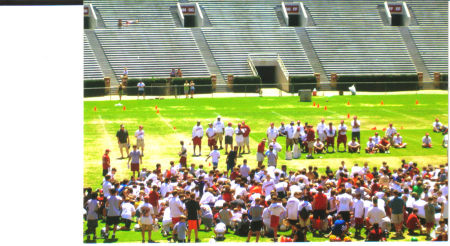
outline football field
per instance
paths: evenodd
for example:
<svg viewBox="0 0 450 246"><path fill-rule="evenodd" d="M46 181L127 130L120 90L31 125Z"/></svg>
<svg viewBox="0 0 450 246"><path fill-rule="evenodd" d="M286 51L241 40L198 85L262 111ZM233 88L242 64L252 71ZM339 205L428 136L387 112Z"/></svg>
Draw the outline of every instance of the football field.
<svg viewBox="0 0 450 246"><path fill-rule="evenodd" d="M410 94L406 95L372 95L313 97L313 102L299 102L299 97L262 97L210 98L147 100L130 100L122 101L123 106L115 106L119 101L84 101L84 187L99 188L102 180L101 158L105 149L110 148L111 166L118 169L116 176L119 180L130 176L131 172L127 168L127 159L121 160L117 140L115 136L120 124L124 124L130 135L131 145L136 142L134 132L143 124L145 132L145 153L142 167L153 169L156 163L161 163L164 171L168 166L170 161L178 162L179 141L184 140L188 150L188 158L187 163L204 164L207 169L211 168L205 160L209 150L206 136L202 142L202 157L193 157L191 135L193 127L199 119L205 131L209 122L213 122L219 114L225 123L232 122L234 129L242 120L251 127L250 140L251 154L246 154L237 160L239 165L243 158L247 159L251 168L256 166L256 148L260 140L265 137L270 122L274 122L277 128L282 120L287 125L291 121L307 122L316 127L322 117L336 127L342 119L349 128L347 135L349 141L351 137L350 121L355 114L361 122L361 144L364 148L369 137L378 132L383 137L385 129L391 121L408 145L406 149L392 149L390 154L365 154L336 153L315 155L313 160L307 159L304 153L300 159L285 160L285 138L279 138L278 142L284 147L279 157L278 167L285 164L290 168L300 169L311 165L319 167L319 172L323 171L327 165L336 168L343 159L349 168L355 163L369 162L369 166L380 166L382 161L387 161L392 168L398 167L402 159L418 162L419 166L423 164L442 164L447 162L447 149L442 147L443 135L432 131L432 123L437 116L446 126L448 115L448 94ZM424 150L421 146L421 139L429 131L434 148ZM219 169L226 169L225 158L225 150L221 150L222 156L219 163Z"/></svg>

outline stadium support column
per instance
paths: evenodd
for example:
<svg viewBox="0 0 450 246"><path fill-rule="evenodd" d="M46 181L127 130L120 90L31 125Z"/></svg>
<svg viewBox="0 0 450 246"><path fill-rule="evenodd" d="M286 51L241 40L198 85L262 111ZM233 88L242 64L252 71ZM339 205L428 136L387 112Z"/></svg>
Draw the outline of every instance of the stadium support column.
<svg viewBox="0 0 450 246"><path fill-rule="evenodd" d="M331 79L330 83L332 88L335 89L337 88L337 81L338 77L337 73L331 73Z"/></svg>
<svg viewBox="0 0 450 246"><path fill-rule="evenodd" d="M419 89L423 88L423 72L417 72L418 80L418 88L419 86L418 90Z"/></svg>
<svg viewBox="0 0 450 246"><path fill-rule="evenodd" d="M439 72L434 72L434 87L435 89L439 89L440 85L441 75Z"/></svg>
<svg viewBox="0 0 450 246"><path fill-rule="evenodd" d="M105 88L105 95L111 94L110 93L111 80L110 77L106 77L104 78Z"/></svg>
<svg viewBox="0 0 450 246"><path fill-rule="evenodd" d="M316 78L316 87L318 91L320 88L320 73L314 73L314 77Z"/></svg>
<svg viewBox="0 0 450 246"><path fill-rule="evenodd" d="M232 90L233 88L234 75L232 74L228 74L227 79L227 84L229 89Z"/></svg>

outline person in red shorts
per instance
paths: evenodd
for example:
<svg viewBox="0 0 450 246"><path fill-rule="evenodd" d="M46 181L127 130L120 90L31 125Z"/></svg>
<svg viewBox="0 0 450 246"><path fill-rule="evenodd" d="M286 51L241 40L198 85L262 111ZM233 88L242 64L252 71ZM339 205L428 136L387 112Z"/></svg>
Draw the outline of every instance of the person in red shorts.
<svg viewBox="0 0 450 246"><path fill-rule="evenodd" d="M327 153L331 153L330 152L328 149L329 146L333 147L332 148L331 154L335 152L334 148L334 144L336 135L336 129L332 124L332 122L330 122L328 127L325 129L326 137L327 135L326 143L327 149Z"/></svg>
<svg viewBox="0 0 450 246"><path fill-rule="evenodd" d="M196 146L199 146L199 156L201 156L201 141L204 133L203 132L203 128L200 124L200 120L199 122L198 120L196 126L193 127L192 135L193 147L193 156L196 156Z"/></svg>
<svg viewBox="0 0 450 246"><path fill-rule="evenodd" d="M308 146L307 144L308 150L308 156L305 158L309 159L313 159L312 153L314 149L315 132L314 131L312 125L308 125L308 127L306 131L306 139Z"/></svg>
<svg viewBox="0 0 450 246"><path fill-rule="evenodd" d="M198 231L199 225L198 214L201 212L199 203L196 199L194 193L191 193L189 198L191 198L185 202L186 209L187 211L188 227L188 231L187 235L188 237L188 241L186 242L190 243L192 230L194 230L195 238L195 243L200 242L198 235Z"/></svg>
<svg viewBox="0 0 450 246"><path fill-rule="evenodd" d="M180 221L180 218L183 214L184 216L184 206L183 202L179 199L177 190L174 190L172 193L172 198L169 199L169 202L170 216L172 219L172 228L176 223Z"/></svg>
<svg viewBox="0 0 450 246"><path fill-rule="evenodd" d="M410 235L417 235L413 232L416 230L419 230L421 235L423 233L422 226L419 219L417 215L418 211L418 209L416 208L414 208L412 213L408 216L408 218L406 222L406 226Z"/></svg>
<svg viewBox="0 0 450 246"><path fill-rule="evenodd" d="M216 138L215 140L216 133L213 127L213 125L212 123L208 123L209 127L206 131L206 134L208 138L208 146L210 147L210 151L212 151L214 146L216 145Z"/></svg>
<svg viewBox="0 0 450 246"><path fill-rule="evenodd" d="M140 151L138 150L137 149L137 145L133 145L133 151L130 152L129 156L128 165L129 165L131 161L131 169L130 169L133 173L133 177L135 177L135 172L137 172L139 177L139 173L140 165L142 162L142 155Z"/></svg>
<svg viewBox="0 0 450 246"><path fill-rule="evenodd" d="M275 197L274 199L273 197L273 202L270 206L269 208L269 212L271 216L270 221L270 226L274 231L274 242L277 242L277 234L279 223L280 217L286 210L280 203L281 199L277 197Z"/></svg>
<svg viewBox="0 0 450 246"><path fill-rule="evenodd" d="M187 150L185 146L184 145L184 141L180 141L181 149L179 153L177 154L180 156L180 160L179 161L182 167L186 168L187 166L186 167L187 163L186 165L187 159Z"/></svg>
<svg viewBox="0 0 450 246"><path fill-rule="evenodd" d="M326 213L328 201L327 197L323 192L323 187L319 185L318 189L318 193L314 196L314 199L312 203L313 213L314 222L321 226L317 226L316 228L320 228L321 231L323 227L323 225L327 222L326 217L327 219L327 213Z"/></svg>
<svg viewBox="0 0 450 246"><path fill-rule="evenodd" d="M106 149L104 154L102 158L102 162L103 174L101 175L106 176L108 174L110 167L110 159L109 155L110 151L109 149Z"/></svg>
<svg viewBox="0 0 450 246"><path fill-rule="evenodd" d="M346 148L347 140L347 136L346 134L347 130L347 126L344 124L344 120L341 120L341 124L339 125L337 130L338 130L337 146L337 150L339 153L339 147L342 142L344 146L344 151L342 152L346 152L347 146Z"/></svg>

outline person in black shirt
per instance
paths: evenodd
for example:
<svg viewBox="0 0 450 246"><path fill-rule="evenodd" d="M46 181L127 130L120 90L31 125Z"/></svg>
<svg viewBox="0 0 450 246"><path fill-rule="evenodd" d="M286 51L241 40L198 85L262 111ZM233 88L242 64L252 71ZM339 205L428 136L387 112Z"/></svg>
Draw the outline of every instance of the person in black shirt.
<svg viewBox="0 0 450 246"><path fill-rule="evenodd" d="M121 159L124 159L123 152L123 148L125 148L127 153L127 158L129 155L129 144L130 142L129 137L127 129L126 131L123 124L120 125L120 129L121 130L117 131L116 135L118 142L121 155Z"/></svg>
<svg viewBox="0 0 450 246"><path fill-rule="evenodd" d="M230 151L228 155L226 160L227 166L227 178L228 176L228 172L234 168L236 164L237 154L238 147L236 146L234 146L234 149Z"/></svg>
<svg viewBox="0 0 450 246"><path fill-rule="evenodd" d="M191 235L191 231L194 230L196 239L195 242L200 242L199 238L198 237L198 229L199 225L198 216L201 212L199 203L195 198L195 194L191 192L190 196L190 200L186 200L185 205L187 213L188 227L188 242L190 242Z"/></svg>

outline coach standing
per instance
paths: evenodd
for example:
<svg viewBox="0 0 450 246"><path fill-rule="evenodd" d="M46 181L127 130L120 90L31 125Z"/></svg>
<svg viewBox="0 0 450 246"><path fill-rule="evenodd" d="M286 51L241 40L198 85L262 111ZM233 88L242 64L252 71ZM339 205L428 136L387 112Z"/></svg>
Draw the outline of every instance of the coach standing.
<svg viewBox="0 0 450 246"><path fill-rule="evenodd" d="M248 125L247 126L243 120L242 123L242 128L244 132L243 133L244 141L243 154L245 151L245 146L247 146L248 152L247 154L250 154L249 139L249 135L251 131L250 127Z"/></svg>
<svg viewBox="0 0 450 246"><path fill-rule="evenodd" d="M139 173L140 165L142 162L142 156L140 151L138 150L136 145L133 145L133 151L130 153L128 161L128 165L129 165L131 160L131 170L133 173L133 177L135 177L135 172L137 172L139 178Z"/></svg>
<svg viewBox="0 0 450 246"><path fill-rule="evenodd" d="M210 151L212 151L214 146L216 146L216 132L213 127L213 124L211 123L209 123L209 126L206 131L206 134L208 138L208 146L210 147Z"/></svg>
<svg viewBox="0 0 450 246"><path fill-rule="evenodd" d="M145 148L144 139L144 132L143 127L144 126L140 125L138 130L136 130L135 134L136 140L136 144L138 149L141 148L141 153L143 157L144 155L144 146Z"/></svg>
<svg viewBox="0 0 450 246"><path fill-rule="evenodd" d="M353 119L355 119L351 122L352 130L352 139L355 138L359 139L358 140L358 143L360 143L360 122L361 121L357 120L357 116L354 116Z"/></svg>
<svg viewBox="0 0 450 246"><path fill-rule="evenodd" d="M321 118L321 122L317 125L317 129L318 139L319 137L320 141L325 142L326 138L326 132L325 134L326 124L323 122L326 120L322 119Z"/></svg>
<svg viewBox="0 0 450 246"><path fill-rule="evenodd" d="M218 141L219 145L220 143L220 149L223 149L222 144L224 132L225 127L223 122L221 120L221 116L219 115L213 125L214 129L216 133L215 137L216 141L216 145Z"/></svg>
<svg viewBox="0 0 450 246"><path fill-rule="evenodd" d="M101 175L106 176L108 174L110 167L110 159L109 154L110 150L108 149L106 149L104 154L102 158L102 162L103 174Z"/></svg>
<svg viewBox="0 0 450 246"><path fill-rule="evenodd" d="M116 135L118 142L121 155L121 159L124 159L123 152L123 148L125 148L127 153L127 158L129 155L129 144L130 142L129 137L127 129L126 131L123 124L120 125L120 129L121 130L117 131Z"/></svg>
<svg viewBox="0 0 450 246"><path fill-rule="evenodd" d="M277 129L274 127L274 123L272 123L274 122L270 123L270 127L267 130L267 134L266 132L267 138L269 141L270 144L274 138L275 139L277 138L279 134Z"/></svg>
<svg viewBox="0 0 450 246"><path fill-rule="evenodd" d="M192 132L193 148L193 156L196 156L196 146L199 146L199 154L201 157L201 142L204 132L203 133L203 128L200 124L200 121L197 121L197 123L193 128Z"/></svg>
<svg viewBox="0 0 450 246"><path fill-rule="evenodd" d="M233 149L233 143L234 129L232 128L232 124L233 123L229 122L227 127L226 127L224 131L225 131L225 154L228 154L228 144L230 147L230 151L234 150Z"/></svg>

